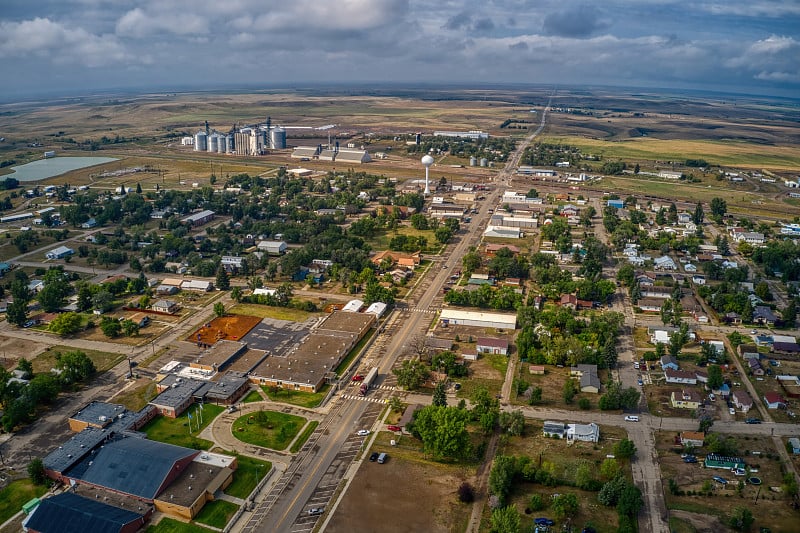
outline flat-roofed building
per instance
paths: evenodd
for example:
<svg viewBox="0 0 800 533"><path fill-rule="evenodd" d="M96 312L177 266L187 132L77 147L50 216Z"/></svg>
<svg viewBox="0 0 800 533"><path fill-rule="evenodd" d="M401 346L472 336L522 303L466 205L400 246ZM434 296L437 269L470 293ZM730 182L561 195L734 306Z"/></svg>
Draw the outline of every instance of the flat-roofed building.
<svg viewBox="0 0 800 533"><path fill-rule="evenodd" d="M301 344L284 354L275 354L263 359L249 374L251 382L264 386L274 386L294 390L317 392L324 384L326 379L333 374L340 363L362 338L376 321L375 314L343 312L334 312L325 319Z"/></svg>
<svg viewBox="0 0 800 533"><path fill-rule="evenodd" d="M198 355L195 360L189 363L190 367L217 372L224 370L236 359L247 350L247 344L241 342L222 339L218 341Z"/></svg>
<svg viewBox="0 0 800 533"><path fill-rule="evenodd" d="M507 329L514 330L516 327L516 314L492 313L480 311L469 311L457 309L446 308L441 311L440 318L440 322L446 325L459 325L481 327L491 327L499 329Z"/></svg>

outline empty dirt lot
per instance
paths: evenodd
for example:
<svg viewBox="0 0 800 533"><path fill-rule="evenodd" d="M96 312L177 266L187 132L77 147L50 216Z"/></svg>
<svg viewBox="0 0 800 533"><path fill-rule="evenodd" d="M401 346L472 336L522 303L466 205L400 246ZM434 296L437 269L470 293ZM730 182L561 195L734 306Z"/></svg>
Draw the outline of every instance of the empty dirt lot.
<svg viewBox="0 0 800 533"><path fill-rule="evenodd" d="M211 345L220 340L226 340L239 341L253 328L263 319L257 317L242 315L231 315L216 318L205 324L188 336L185 340L189 342Z"/></svg>
<svg viewBox="0 0 800 533"><path fill-rule="evenodd" d="M353 531L376 531L446 533L464 530L471 507L457 502L456 490L462 481L458 469L445 466L439 467L419 464L392 456L391 450L387 450L391 455L386 464L364 461L326 529L330 533L349 533Z"/></svg>

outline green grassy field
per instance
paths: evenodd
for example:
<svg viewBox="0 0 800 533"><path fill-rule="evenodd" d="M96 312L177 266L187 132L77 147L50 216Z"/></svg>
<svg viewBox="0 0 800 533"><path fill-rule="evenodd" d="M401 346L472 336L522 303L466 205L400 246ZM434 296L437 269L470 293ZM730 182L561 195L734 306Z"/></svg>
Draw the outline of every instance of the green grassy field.
<svg viewBox="0 0 800 533"><path fill-rule="evenodd" d="M262 396L256 391L251 391L241 400L243 404L244 403L251 403L255 402L262 401Z"/></svg>
<svg viewBox="0 0 800 533"><path fill-rule="evenodd" d="M23 505L35 497L39 497L47 492L46 486L37 486L27 479L22 479L12 482L0 491L0 523L4 522L20 511Z"/></svg>
<svg viewBox="0 0 800 533"><path fill-rule="evenodd" d="M149 526L145 531L147 533L214 533L215 530L210 529L193 524L181 522L170 518L163 518L157 523L159 524Z"/></svg>
<svg viewBox="0 0 800 533"><path fill-rule="evenodd" d="M142 382L135 385L121 393L113 397L111 401L124 405L128 409L132 411L137 411L141 409L151 400L157 396L156 384L148 379L143 379Z"/></svg>
<svg viewBox="0 0 800 533"><path fill-rule="evenodd" d="M260 480L272 469L272 464L267 461L261 461L247 456L237 455L237 460L238 466L232 482L224 491L228 495L239 498L246 499L257 485Z"/></svg>
<svg viewBox="0 0 800 533"><path fill-rule="evenodd" d="M271 401L285 403L306 408L314 408L323 400L329 389L329 385L324 385L320 391L315 393L300 391L294 391L287 389L281 389L277 390L263 385L262 389L267 395Z"/></svg>
<svg viewBox="0 0 800 533"><path fill-rule="evenodd" d="M285 450L307 421L302 417L274 411L261 411L251 415L244 415L235 420L232 426L232 433L237 439L250 444L276 450Z"/></svg>
<svg viewBox="0 0 800 533"><path fill-rule="evenodd" d="M224 407L211 404L203 404L202 421L198 430L197 407L194 405L180 416L175 419L163 416L159 416L144 426L142 430L150 439L189 448L207 450L214 444L210 441L196 437L196 435L211 423L215 417L224 411ZM190 431L188 414L192 414L191 429Z"/></svg>
<svg viewBox="0 0 800 533"><path fill-rule="evenodd" d="M193 521L220 529L224 528L230 519L239 508L236 504L223 500L214 500L205 504Z"/></svg>

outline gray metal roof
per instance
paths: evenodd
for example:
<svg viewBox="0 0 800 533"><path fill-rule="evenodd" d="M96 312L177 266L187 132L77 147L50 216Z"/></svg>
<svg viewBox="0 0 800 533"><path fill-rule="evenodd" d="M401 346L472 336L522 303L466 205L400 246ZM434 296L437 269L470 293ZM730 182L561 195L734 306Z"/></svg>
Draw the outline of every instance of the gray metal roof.
<svg viewBox="0 0 800 533"><path fill-rule="evenodd" d="M87 405L71 417L72 419L96 425L105 426L111 423L120 414L127 414L125 407L119 404L113 404L104 402L94 401Z"/></svg>
<svg viewBox="0 0 800 533"><path fill-rule="evenodd" d="M156 497L174 466L181 459L190 458L199 453L199 451L140 438L125 438L107 444L96 453L80 478L84 482L150 500Z"/></svg>
<svg viewBox="0 0 800 533"><path fill-rule="evenodd" d="M161 383L170 386L149 403L158 406L169 407L176 408L184 404L199 388L203 386L204 382L196 380L171 376L167 376Z"/></svg>
<svg viewBox="0 0 800 533"><path fill-rule="evenodd" d="M95 533L118 533L128 524L138 521L143 525L143 515L135 512L108 505L104 503L79 496L70 492L66 492L52 497L43 499L31 516L27 519L26 527L31 530L43 532L78 533L90 532Z"/></svg>

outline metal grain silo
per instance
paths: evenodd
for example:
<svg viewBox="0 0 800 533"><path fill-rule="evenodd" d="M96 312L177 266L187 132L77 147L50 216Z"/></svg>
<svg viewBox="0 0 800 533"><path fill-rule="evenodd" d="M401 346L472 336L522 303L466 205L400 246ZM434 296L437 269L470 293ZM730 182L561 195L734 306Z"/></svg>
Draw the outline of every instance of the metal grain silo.
<svg viewBox="0 0 800 533"><path fill-rule="evenodd" d="M270 147L273 149L286 149L286 130L280 127L276 127L271 130L270 135Z"/></svg>
<svg viewBox="0 0 800 533"><path fill-rule="evenodd" d="M212 133L208 139L208 152L218 152L219 137L218 133Z"/></svg>
<svg viewBox="0 0 800 533"><path fill-rule="evenodd" d="M480 161L480 166L483 167L487 167L488 163L488 159L486 158L481 158Z"/></svg>
<svg viewBox="0 0 800 533"><path fill-rule="evenodd" d="M475 167L473 166L477 166L477 157L473 156L471 156L469 160L469 165Z"/></svg>
<svg viewBox="0 0 800 533"><path fill-rule="evenodd" d="M207 134L203 131L199 131L201 132L196 133L194 137L194 151L207 151Z"/></svg>
<svg viewBox="0 0 800 533"><path fill-rule="evenodd" d="M218 153L227 153L227 136L222 134L220 134L218 138Z"/></svg>

